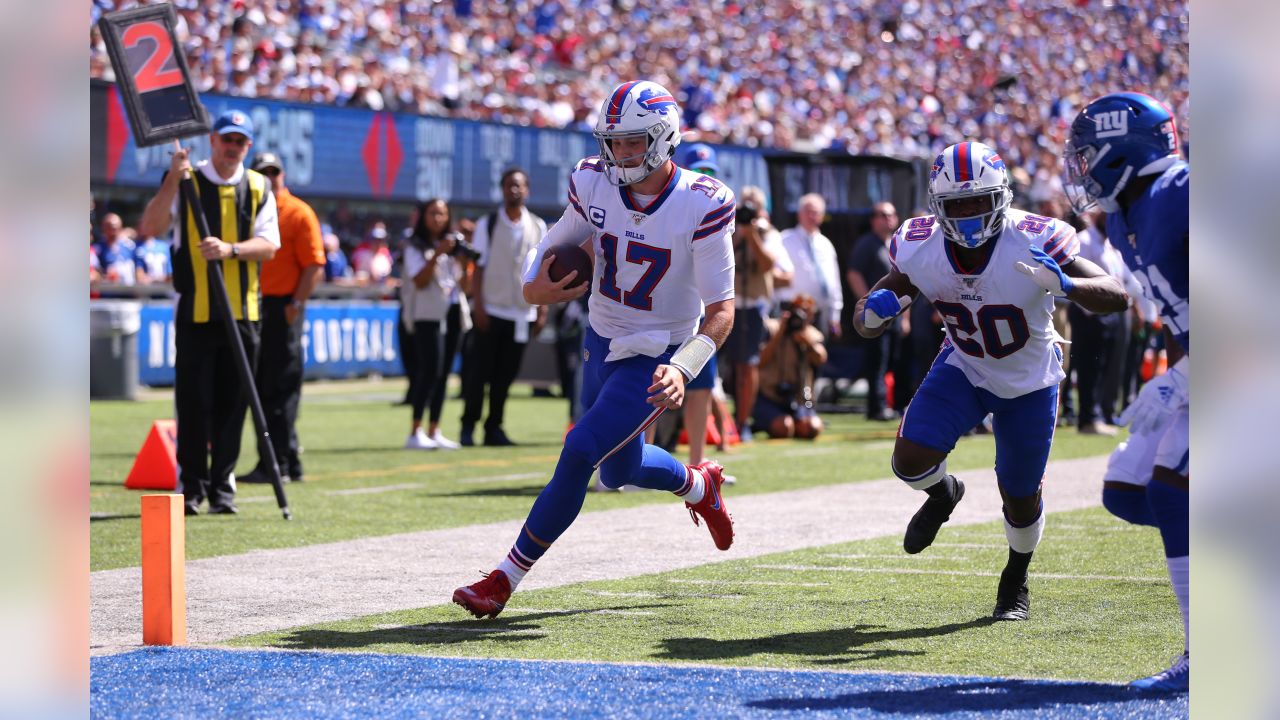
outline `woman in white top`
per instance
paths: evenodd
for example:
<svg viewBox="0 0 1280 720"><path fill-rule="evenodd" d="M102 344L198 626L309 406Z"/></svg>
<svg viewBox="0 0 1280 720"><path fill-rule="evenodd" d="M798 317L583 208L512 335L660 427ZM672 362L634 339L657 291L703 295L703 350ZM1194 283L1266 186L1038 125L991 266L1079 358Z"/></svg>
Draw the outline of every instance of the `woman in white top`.
<svg viewBox="0 0 1280 720"><path fill-rule="evenodd" d="M443 363L443 337L442 330L457 283L458 265L450 253L455 245L455 236L447 231L450 225L450 210L443 200L436 199L425 202L419 211L413 234L405 251L401 297L403 305L403 318L417 357L415 377L411 379L412 426L405 448L434 450L443 447L451 449L457 446L440 435L436 416L425 431L422 426L424 413L432 398Z"/></svg>

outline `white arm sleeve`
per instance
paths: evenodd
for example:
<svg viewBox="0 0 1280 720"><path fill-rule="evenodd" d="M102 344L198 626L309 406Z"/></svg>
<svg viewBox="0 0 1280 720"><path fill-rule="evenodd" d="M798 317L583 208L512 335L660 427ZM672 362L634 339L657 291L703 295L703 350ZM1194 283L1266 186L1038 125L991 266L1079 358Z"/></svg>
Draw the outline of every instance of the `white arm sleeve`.
<svg viewBox="0 0 1280 720"><path fill-rule="evenodd" d="M721 232L704 238L693 241L694 269L694 277L696 286L704 304L709 304L735 298L734 282L735 260L732 245L732 239L736 224L730 222Z"/></svg>
<svg viewBox="0 0 1280 720"><path fill-rule="evenodd" d="M527 259L522 282L529 283L535 279L546 250L561 243L572 242L580 245L591 238L594 227L571 205L566 207L561 217L546 233Z"/></svg>

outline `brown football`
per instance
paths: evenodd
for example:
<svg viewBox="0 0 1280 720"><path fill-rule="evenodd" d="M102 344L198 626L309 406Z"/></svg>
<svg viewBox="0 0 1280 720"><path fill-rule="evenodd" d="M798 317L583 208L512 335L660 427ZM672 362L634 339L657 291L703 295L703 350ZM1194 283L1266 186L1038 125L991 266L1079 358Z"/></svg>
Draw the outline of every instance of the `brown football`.
<svg viewBox="0 0 1280 720"><path fill-rule="evenodd" d="M549 278L556 283L572 271L576 270L578 274L566 288L575 288L591 280L593 272L593 264L592 259L588 252L579 245L568 243L563 243L548 249L548 253L555 256L548 270Z"/></svg>

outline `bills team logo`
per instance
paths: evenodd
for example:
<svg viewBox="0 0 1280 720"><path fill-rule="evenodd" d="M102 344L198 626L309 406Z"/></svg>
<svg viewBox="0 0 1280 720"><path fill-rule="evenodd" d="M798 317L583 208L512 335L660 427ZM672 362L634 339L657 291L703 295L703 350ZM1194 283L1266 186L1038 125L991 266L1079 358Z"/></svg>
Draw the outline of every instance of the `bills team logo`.
<svg viewBox="0 0 1280 720"><path fill-rule="evenodd" d="M938 154L933 163L930 175L930 182L934 181L938 175L944 168L944 158L942 153Z"/></svg>
<svg viewBox="0 0 1280 720"><path fill-rule="evenodd" d="M994 153L989 153L982 159L985 164L993 169L1003 171L1006 169L1005 163L999 155Z"/></svg>
<svg viewBox="0 0 1280 720"><path fill-rule="evenodd" d="M676 100L669 94L659 92L653 88L649 87L645 87L640 92L637 99L637 103L646 110L660 114L665 114L668 109L674 109L676 106Z"/></svg>

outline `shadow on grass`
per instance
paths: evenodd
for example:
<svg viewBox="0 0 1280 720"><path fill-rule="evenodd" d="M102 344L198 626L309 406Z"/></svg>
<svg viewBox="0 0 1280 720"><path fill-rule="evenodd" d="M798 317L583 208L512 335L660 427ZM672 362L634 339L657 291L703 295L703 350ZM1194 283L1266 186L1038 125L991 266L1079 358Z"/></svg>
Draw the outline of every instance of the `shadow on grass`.
<svg viewBox="0 0 1280 720"><path fill-rule="evenodd" d="M92 513L89 518L91 523L107 521L135 519L140 519L140 514L134 513L119 514L97 513Z"/></svg>
<svg viewBox="0 0 1280 720"><path fill-rule="evenodd" d="M939 684L922 688L885 689L851 693L827 697L783 697L745 702L748 707L766 710L785 710L832 711L865 709L888 714L920 715L968 712L1003 712L1055 707L1061 710L1060 716L1090 716L1105 710L1102 706L1138 702L1147 703L1173 697L1141 694L1122 686L1097 683L1074 683L1011 679L1007 680L965 680L955 682L948 678L937 678Z"/></svg>
<svg viewBox="0 0 1280 720"><path fill-rule="evenodd" d="M535 497L539 495L547 484L545 482L537 485L527 485L516 487L496 487L476 489L470 489L462 491L445 493L427 493L431 497Z"/></svg>
<svg viewBox="0 0 1280 720"><path fill-rule="evenodd" d="M878 626L860 625L848 628L729 640L717 640L705 638L670 638L662 640L662 650L655 656L664 659L710 661L728 661L760 654L773 654L806 656L817 664L843 664L848 662L927 654L922 651L895 650L885 647L868 647L895 641L938 637L961 631L988 626L996 622L990 616L962 623L955 623L934 627L875 631Z"/></svg>
<svg viewBox="0 0 1280 720"><path fill-rule="evenodd" d="M630 605L612 608L587 608L563 611L533 612L487 620L467 619L463 620L425 623L358 631L347 631L327 629L303 629L297 630L272 643L272 647L297 650L314 649L357 649L380 645L413 645L425 647L443 647L481 641L499 641L513 644L541 639L546 636L541 621L594 613L603 610L636 610L668 606L660 604Z"/></svg>

